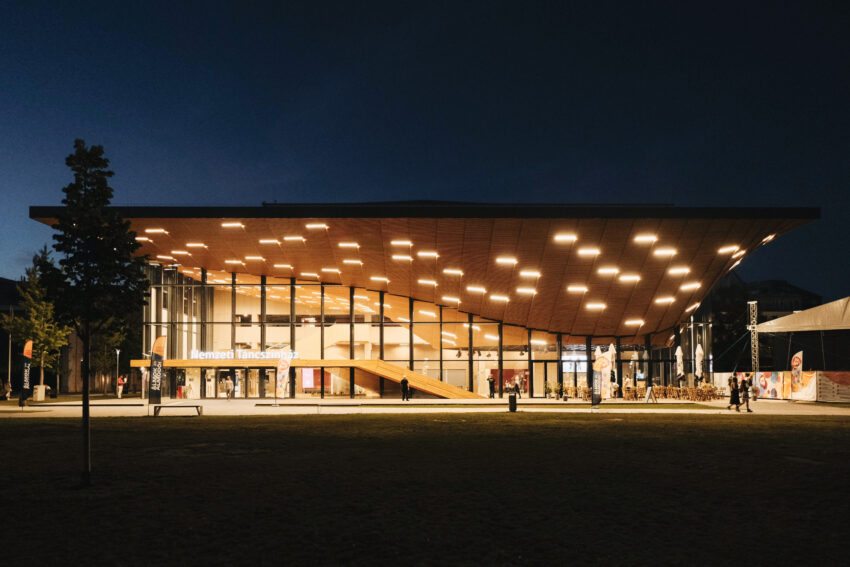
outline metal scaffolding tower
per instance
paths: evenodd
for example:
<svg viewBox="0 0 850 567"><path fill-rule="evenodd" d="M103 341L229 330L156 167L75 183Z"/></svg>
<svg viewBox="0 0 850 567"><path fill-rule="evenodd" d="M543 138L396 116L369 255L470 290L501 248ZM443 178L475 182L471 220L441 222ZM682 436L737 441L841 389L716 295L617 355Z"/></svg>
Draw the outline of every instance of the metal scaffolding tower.
<svg viewBox="0 0 850 567"><path fill-rule="evenodd" d="M759 371L759 341L757 325L757 320L758 312L757 301L748 301L749 313L749 322L748 329L750 330L751 338L751 359L753 375L754 379L756 377Z"/></svg>

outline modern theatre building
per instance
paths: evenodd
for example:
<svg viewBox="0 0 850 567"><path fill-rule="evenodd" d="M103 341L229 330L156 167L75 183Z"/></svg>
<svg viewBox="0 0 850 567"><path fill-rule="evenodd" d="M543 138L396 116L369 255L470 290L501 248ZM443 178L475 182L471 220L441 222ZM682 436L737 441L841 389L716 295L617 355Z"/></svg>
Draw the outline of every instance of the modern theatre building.
<svg viewBox="0 0 850 567"><path fill-rule="evenodd" d="M149 258L150 299L144 315L143 352L150 353L155 338L166 336L164 395L203 399L223 396L226 378L233 380L236 397L397 397L405 375L416 396L454 398L486 397L492 379L497 397L517 386L525 396L542 397L584 384L597 349L610 351L615 380L653 380L657 383L672 381L669 350L683 344L687 353L706 351L700 370L710 371L710 327L691 321L700 301L725 273L780 235L819 216L817 208L682 208L670 206L599 206L394 202L343 204L265 204L259 207L120 207ZM31 207L30 217L52 225L58 207ZM277 380L278 362L291 353L291 367ZM693 373L699 356L686 355L685 373ZM147 359L132 362L139 369L149 366Z"/></svg>

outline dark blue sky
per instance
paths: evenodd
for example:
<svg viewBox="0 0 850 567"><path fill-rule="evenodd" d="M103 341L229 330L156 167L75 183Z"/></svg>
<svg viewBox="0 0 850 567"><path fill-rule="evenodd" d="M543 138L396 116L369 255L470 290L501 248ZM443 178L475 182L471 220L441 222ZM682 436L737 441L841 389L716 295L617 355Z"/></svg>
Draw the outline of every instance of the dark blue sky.
<svg viewBox="0 0 850 567"><path fill-rule="evenodd" d="M850 294L850 213L850 2L688 3L525 3L251 3L185 2L37 3L24 1L0 6L0 187L4 203L0 220L0 275L17 279L34 251L49 239L50 230L26 218L28 205L59 204L70 175L63 162L77 136L104 147L114 169L115 203L174 205L427 199L512 202L671 203L679 205L822 206L823 218L762 249L738 268L745 279L785 278L831 299Z"/></svg>

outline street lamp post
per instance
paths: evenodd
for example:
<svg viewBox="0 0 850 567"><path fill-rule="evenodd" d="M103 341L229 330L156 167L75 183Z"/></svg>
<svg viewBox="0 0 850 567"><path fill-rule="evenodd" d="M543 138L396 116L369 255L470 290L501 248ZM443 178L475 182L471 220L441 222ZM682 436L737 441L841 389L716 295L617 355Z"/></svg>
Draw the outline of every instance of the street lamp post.
<svg viewBox="0 0 850 567"><path fill-rule="evenodd" d="M116 387L116 397L117 395L118 386L119 374L119 361L120 349L116 349L116 383L115 381Z"/></svg>

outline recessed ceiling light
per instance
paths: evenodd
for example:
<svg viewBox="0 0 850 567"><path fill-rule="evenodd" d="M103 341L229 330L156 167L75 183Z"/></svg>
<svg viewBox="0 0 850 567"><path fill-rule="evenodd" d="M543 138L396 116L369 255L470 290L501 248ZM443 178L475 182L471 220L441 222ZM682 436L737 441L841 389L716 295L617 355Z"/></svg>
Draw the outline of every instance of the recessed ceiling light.
<svg viewBox="0 0 850 567"><path fill-rule="evenodd" d="M512 257L498 257L496 258L496 262L497 264L506 265L516 265L518 262L516 258Z"/></svg>
<svg viewBox="0 0 850 567"><path fill-rule="evenodd" d="M775 238L776 235L775 234L771 234L767 236L762 240L762 243L767 243L771 241Z"/></svg>
<svg viewBox="0 0 850 567"><path fill-rule="evenodd" d="M686 309L685 312L690 312L696 309L700 306L700 302L693 304Z"/></svg>
<svg viewBox="0 0 850 567"><path fill-rule="evenodd" d="M344 259L343 262L344 264L355 265L362 265L363 263L361 260L357 259Z"/></svg>
<svg viewBox="0 0 850 567"><path fill-rule="evenodd" d="M409 319L408 319L404 317L398 317L397 320L403 322L409 322Z"/></svg>
<svg viewBox="0 0 850 567"><path fill-rule="evenodd" d="M730 267L729 271L733 270L735 268L741 263L741 259L739 259Z"/></svg>
<svg viewBox="0 0 850 567"><path fill-rule="evenodd" d="M523 294L526 295L534 295L538 292L533 288L524 287L520 287L516 289L517 293Z"/></svg>
<svg viewBox="0 0 850 567"><path fill-rule="evenodd" d="M519 273L520 277L530 277L537 278L541 277L541 273L539 271L535 270L523 270Z"/></svg>
<svg viewBox="0 0 850 567"><path fill-rule="evenodd" d="M372 281L377 281L385 283L389 283L389 279L385 277L381 276L371 276L370 279Z"/></svg>
<svg viewBox="0 0 850 567"><path fill-rule="evenodd" d="M327 229L328 225L324 223L309 223L305 225L306 228L312 230L323 229Z"/></svg>
<svg viewBox="0 0 850 567"><path fill-rule="evenodd" d="M444 275L445 274L450 275L463 276L463 271L459 269L447 268L443 270Z"/></svg>
<svg viewBox="0 0 850 567"><path fill-rule="evenodd" d="M496 294L491 294L489 299L496 301L508 302L509 301L509 297L504 295Z"/></svg>
<svg viewBox="0 0 850 567"><path fill-rule="evenodd" d="M350 242L341 242L337 245L341 248L358 248L359 246L357 242L352 242L348 241Z"/></svg>
<svg viewBox="0 0 850 567"><path fill-rule="evenodd" d="M435 312L424 310L419 310L418 312L423 315L431 317L435 317L437 316Z"/></svg>
<svg viewBox="0 0 850 567"><path fill-rule="evenodd" d="M653 243L657 241L657 236L653 234L641 234L634 237L634 242L644 244L649 243Z"/></svg>
<svg viewBox="0 0 850 567"><path fill-rule="evenodd" d="M499 335L485 334L485 338L498 341L499 339Z"/></svg>
<svg viewBox="0 0 850 567"><path fill-rule="evenodd" d="M671 267L667 272L671 275L685 275L690 272L690 268L683 266L679 266L675 267Z"/></svg>
<svg viewBox="0 0 850 567"><path fill-rule="evenodd" d="M567 291L571 293L585 293L588 291L588 287L584 285L575 284L567 286Z"/></svg>
<svg viewBox="0 0 850 567"><path fill-rule="evenodd" d="M221 225L222 228L244 228L244 224L240 222L222 222Z"/></svg>
<svg viewBox="0 0 850 567"><path fill-rule="evenodd" d="M476 331L480 331L482 329L478 326L473 324L472 328ZM468 329L469 328L469 324L467 323L463 323L463 327Z"/></svg>
<svg viewBox="0 0 850 567"><path fill-rule="evenodd" d="M629 319L631 320L626 320L624 324L627 326L641 326L645 323L644 320L640 319Z"/></svg>
<svg viewBox="0 0 850 567"><path fill-rule="evenodd" d="M618 277L620 282L627 283L631 283L635 282L640 281L641 277L637 274L623 274Z"/></svg>
<svg viewBox="0 0 850 567"><path fill-rule="evenodd" d="M280 245L280 241L277 239L261 239L260 238L259 243L263 245L268 245L272 244L276 245Z"/></svg>
<svg viewBox="0 0 850 567"><path fill-rule="evenodd" d="M302 272L299 274L303 277L319 278L319 276L317 273L309 272Z"/></svg>
<svg viewBox="0 0 850 567"><path fill-rule="evenodd" d="M413 259L412 257L408 255L396 254L397 255L392 255L392 259L398 261L412 261Z"/></svg>
<svg viewBox="0 0 850 567"><path fill-rule="evenodd" d="M289 264L274 264L274 268L281 269L292 269L292 266Z"/></svg>
<svg viewBox="0 0 850 567"><path fill-rule="evenodd" d="M658 304L670 304L674 302L675 298L672 296L662 296L664 297L659 297L655 299L655 303Z"/></svg>
<svg viewBox="0 0 850 567"><path fill-rule="evenodd" d="M367 300L371 299L367 296L356 294L352 297L354 297L354 299Z"/></svg>
<svg viewBox="0 0 850 567"><path fill-rule="evenodd" d="M658 248L652 251L654 256L663 257L671 257L677 254L676 249L667 247L668 248Z"/></svg>
<svg viewBox="0 0 850 567"><path fill-rule="evenodd" d="M187 242L186 245L187 248L207 248L207 247L204 243L198 242Z"/></svg>
<svg viewBox="0 0 850 567"><path fill-rule="evenodd" d="M168 234L168 232L163 228L147 228L149 229L145 229L145 233L150 234Z"/></svg>
<svg viewBox="0 0 850 567"><path fill-rule="evenodd" d="M482 286L472 285L469 286L465 289L469 292L474 293L486 293L486 289Z"/></svg>
<svg viewBox="0 0 850 567"><path fill-rule="evenodd" d="M442 296L442 300L448 302L460 303L460 299L456 297L450 296Z"/></svg>
<svg viewBox="0 0 850 567"><path fill-rule="evenodd" d="M398 240L392 240L391 243L392 246L407 246L409 247L413 245L412 241L408 240L400 239Z"/></svg>
<svg viewBox="0 0 850 567"><path fill-rule="evenodd" d="M265 261L265 258L261 256L246 256L245 259L247 261Z"/></svg>
<svg viewBox="0 0 850 567"><path fill-rule="evenodd" d="M455 346L456 344L455 342L448 339L442 339L441 342Z"/></svg>
<svg viewBox="0 0 850 567"><path fill-rule="evenodd" d="M457 335L446 331L442 331L441 334L441 335L450 337L455 338L457 338Z"/></svg>
<svg viewBox="0 0 850 567"><path fill-rule="evenodd" d="M294 242L296 241L305 242L306 240L303 236L299 235L286 235L288 236L284 236L284 241L289 242Z"/></svg>
<svg viewBox="0 0 850 567"><path fill-rule="evenodd" d="M599 248L587 247L589 248L582 248L578 250L578 256L595 256L600 254L601 252Z"/></svg>
<svg viewBox="0 0 850 567"><path fill-rule="evenodd" d="M176 256L181 255L190 255L190 252L183 250L173 250L169 253Z"/></svg>
<svg viewBox="0 0 850 567"><path fill-rule="evenodd" d="M420 251L416 253L418 257L427 258L437 258L439 257L437 252L435 251Z"/></svg>
<svg viewBox="0 0 850 567"><path fill-rule="evenodd" d="M726 246L719 248L718 251L719 254L724 254L736 252L740 247L737 245L726 245Z"/></svg>
<svg viewBox="0 0 850 567"><path fill-rule="evenodd" d="M560 243L571 243L577 241L577 235L572 233L559 233L554 236L554 241Z"/></svg>
<svg viewBox="0 0 850 567"><path fill-rule="evenodd" d="M619 268L610 266L606 267L603 267L598 269L598 273L601 275L615 275L619 273Z"/></svg>
<svg viewBox="0 0 850 567"><path fill-rule="evenodd" d="M419 278L418 283L422 285L429 285L435 287L438 285L436 281L428 279L420 279Z"/></svg>
<svg viewBox="0 0 850 567"><path fill-rule="evenodd" d="M327 273L334 273L339 274L340 272L340 270L336 268L322 268L321 271Z"/></svg>
<svg viewBox="0 0 850 567"><path fill-rule="evenodd" d="M225 260L225 264L244 264L244 262L239 260L229 259L227 260Z"/></svg>
<svg viewBox="0 0 850 567"><path fill-rule="evenodd" d="M590 310L603 310L606 308L606 304L602 302L591 302L586 304L586 308Z"/></svg>
<svg viewBox="0 0 850 567"><path fill-rule="evenodd" d="M176 259L171 256L167 255L157 255L156 257L159 259L172 260L172 261Z"/></svg>
<svg viewBox="0 0 850 567"><path fill-rule="evenodd" d="M546 342L548 341L537 339L532 339L531 338L530 343L536 345L541 345L541 346L549 344Z"/></svg>
<svg viewBox="0 0 850 567"><path fill-rule="evenodd" d="M739 250L733 254L732 255L731 257L734 258L738 258L742 256L746 253L746 251L742 249L743 250Z"/></svg>
<svg viewBox="0 0 850 567"><path fill-rule="evenodd" d="M135 239L136 241L143 242L151 242L150 238L142 236L136 236Z"/></svg>
<svg viewBox="0 0 850 567"><path fill-rule="evenodd" d="M679 288L683 291L689 291L697 289L701 287L701 283L699 282L691 282L689 283L684 284Z"/></svg>

